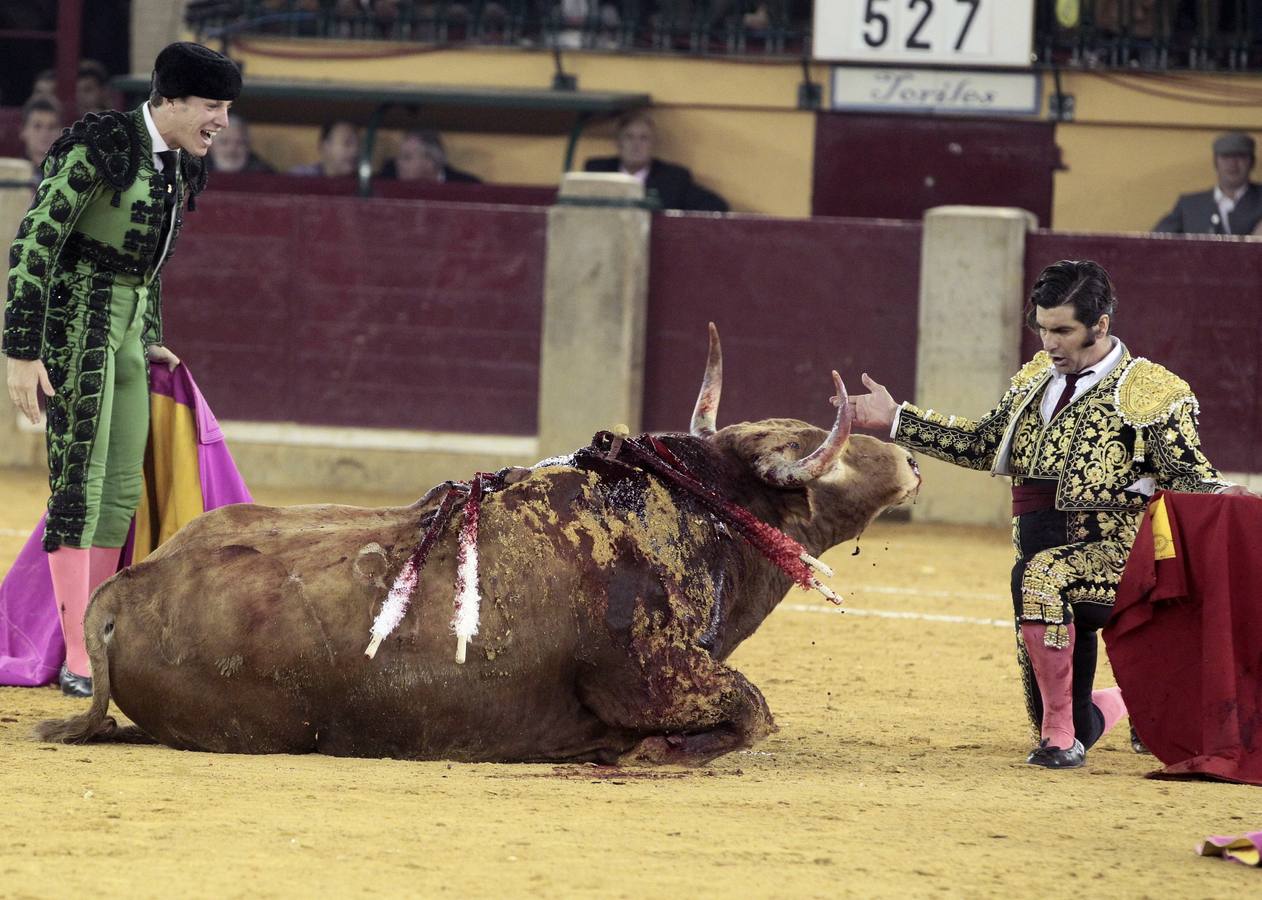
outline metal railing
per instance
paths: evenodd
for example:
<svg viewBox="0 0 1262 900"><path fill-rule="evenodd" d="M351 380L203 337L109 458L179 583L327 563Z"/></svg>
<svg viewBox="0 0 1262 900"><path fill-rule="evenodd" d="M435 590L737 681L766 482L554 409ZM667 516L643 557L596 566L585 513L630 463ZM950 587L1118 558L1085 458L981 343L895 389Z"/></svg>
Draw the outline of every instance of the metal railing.
<svg viewBox="0 0 1262 900"><path fill-rule="evenodd" d="M1112 68L1219 70L1262 70L1262 0L1063 0L1040 0L1037 6L1036 53L1041 64Z"/></svg>
<svg viewBox="0 0 1262 900"><path fill-rule="evenodd" d="M543 0L192 0L185 17L201 39L212 41L223 33L412 41L438 45L457 44L497 45L617 51L649 51L706 54L767 54L800 56L809 45L811 0Z"/></svg>
<svg viewBox="0 0 1262 900"><path fill-rule="evenodd" d="M713 55L801 57L810 53L813 0L191 0L185 17L200 39L211 42L234 34L406 41L439 46L460 44ZM1035 0L1034 52L1037 66L1145 69L1262 70L1262 0Z"/></svg>

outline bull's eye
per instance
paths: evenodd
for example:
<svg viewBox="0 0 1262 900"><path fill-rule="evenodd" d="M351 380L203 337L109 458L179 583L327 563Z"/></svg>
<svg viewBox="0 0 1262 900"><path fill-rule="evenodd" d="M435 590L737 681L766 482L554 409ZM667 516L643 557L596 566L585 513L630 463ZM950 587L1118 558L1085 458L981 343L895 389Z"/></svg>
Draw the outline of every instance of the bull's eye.
<svg viewBox="0 0 1262 900"><path fill-rule="evenodd" d="M795 451L799 449L799 444L796 442L789 442L787 445L788 448Z"/></svg>

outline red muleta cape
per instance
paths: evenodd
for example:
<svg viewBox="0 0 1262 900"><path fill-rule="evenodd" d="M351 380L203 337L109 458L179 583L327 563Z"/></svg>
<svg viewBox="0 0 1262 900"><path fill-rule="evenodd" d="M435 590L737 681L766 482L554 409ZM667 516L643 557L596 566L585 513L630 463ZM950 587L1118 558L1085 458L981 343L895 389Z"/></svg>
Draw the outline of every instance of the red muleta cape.
<svg viewBox="0 0 1262 900"><path fill-rule="evenodd" d="M1199 775L1262 786L1262 500L1246 497L1165 492L1164 498L1174 553L1173 558L1155 559L1152 504L1140 528L1119 586L1113 616L1103 631L1108 655L1138 735L1166 767L1153 775Z"/></svg>

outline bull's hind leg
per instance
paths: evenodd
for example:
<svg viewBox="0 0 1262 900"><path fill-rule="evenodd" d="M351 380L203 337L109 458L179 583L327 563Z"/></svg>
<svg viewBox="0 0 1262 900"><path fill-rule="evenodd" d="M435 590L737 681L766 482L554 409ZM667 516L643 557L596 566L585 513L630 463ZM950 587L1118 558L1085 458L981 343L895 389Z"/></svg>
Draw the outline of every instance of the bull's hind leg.
<svg viewBox="0 0 1262 900"><path fill-rule="evenodd" d="M604 670L583 685L584 703L609 725L643 735L636 744L618 758L623 765L652 765L667 764L698 766L728 752L748 747L777 729L762 694L742 674L718 662L702 649L686 651L673 647L652 663L639 668L638 685L627 684L625 670L616 676Z"/></svg>

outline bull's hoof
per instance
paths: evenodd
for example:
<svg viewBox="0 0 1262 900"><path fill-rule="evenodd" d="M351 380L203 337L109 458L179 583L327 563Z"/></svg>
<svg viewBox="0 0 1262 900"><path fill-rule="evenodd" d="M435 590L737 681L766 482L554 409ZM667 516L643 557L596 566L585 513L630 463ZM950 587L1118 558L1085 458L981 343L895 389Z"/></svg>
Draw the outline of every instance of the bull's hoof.
<svg viewBox="0 0 1262 900"><path fill-rule="evenodd" d="M1047 739L1044 739L1039 746L1027 758L1027 763L1052 769L1075 768L1084 766L1086 752L1082 743L1076 739L1071 747L1065 749L1047 746Z"/></svg>
<svg viewBox="0 0 1262 900"><path fill-rule="evenodd" d="M63 664L60 671L59 680L62 693L68 696L84 698L90 698L93 692L92 677L77 675L73 673Z"/></svg>

